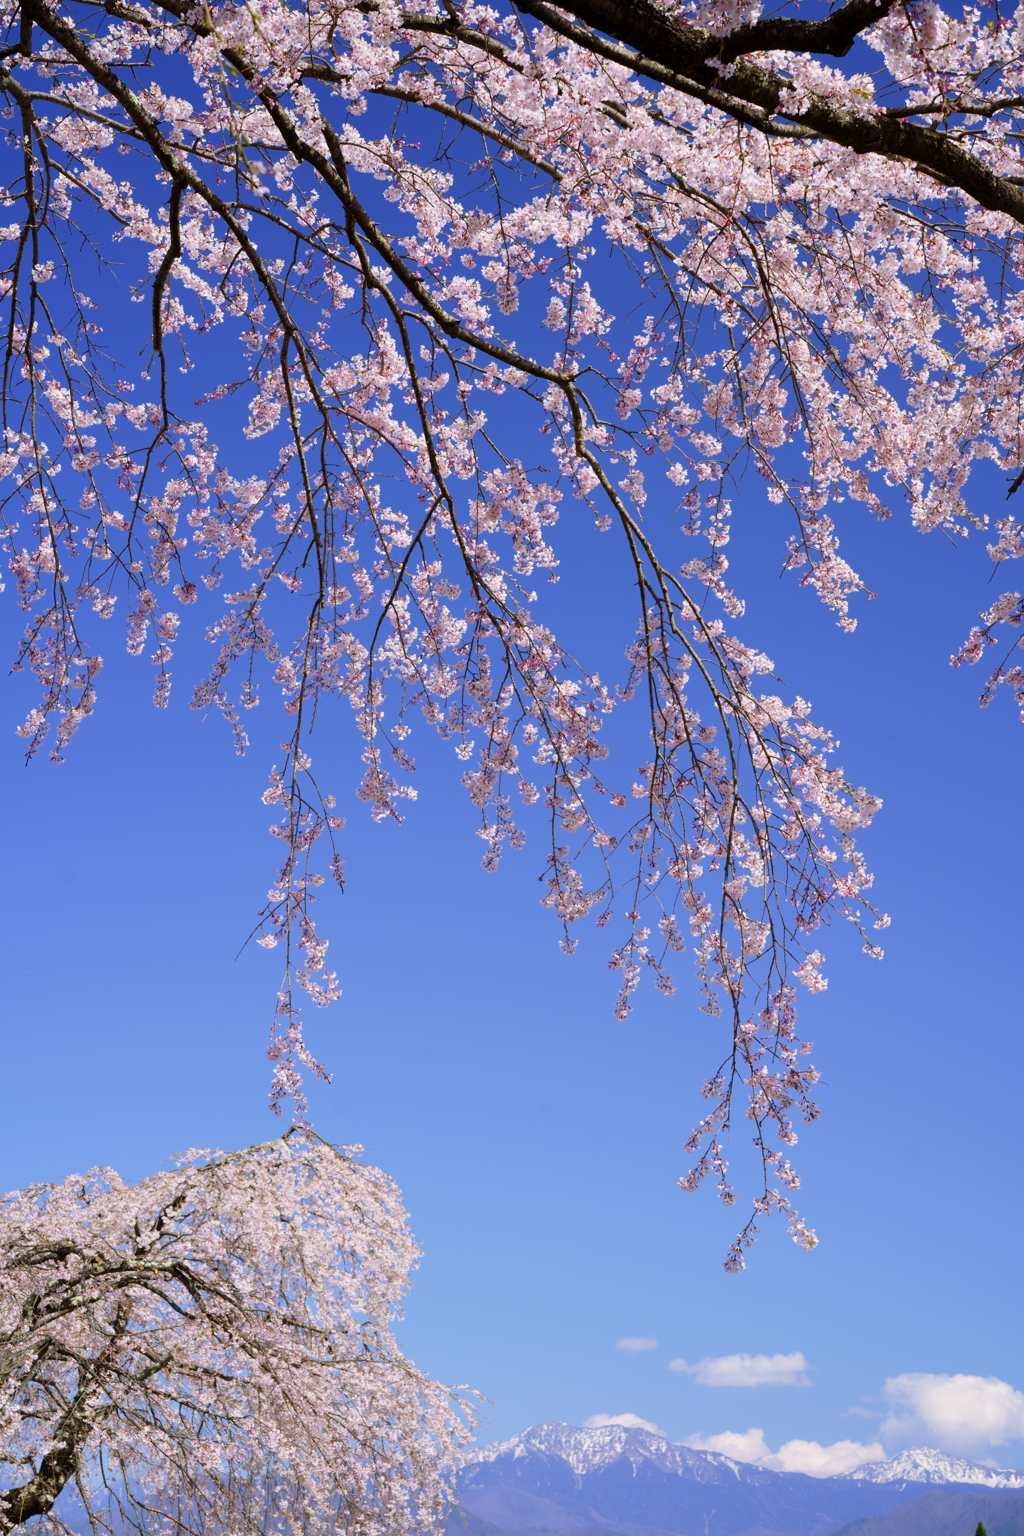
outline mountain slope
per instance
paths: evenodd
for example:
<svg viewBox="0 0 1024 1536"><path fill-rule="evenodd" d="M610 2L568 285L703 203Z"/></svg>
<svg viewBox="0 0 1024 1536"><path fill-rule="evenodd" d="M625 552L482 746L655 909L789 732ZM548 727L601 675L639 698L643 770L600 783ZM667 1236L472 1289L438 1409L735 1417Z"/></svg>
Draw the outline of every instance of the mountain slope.
<svg viewBox="0 0 1024 1536"><path fill-rule="evenodd" d="M954 1489L934 1489L884 1516L858 1520L842 1528L835 1536L971 1536L980 1521L990 1536L1024 1536L1024 1499Z"/></svg>

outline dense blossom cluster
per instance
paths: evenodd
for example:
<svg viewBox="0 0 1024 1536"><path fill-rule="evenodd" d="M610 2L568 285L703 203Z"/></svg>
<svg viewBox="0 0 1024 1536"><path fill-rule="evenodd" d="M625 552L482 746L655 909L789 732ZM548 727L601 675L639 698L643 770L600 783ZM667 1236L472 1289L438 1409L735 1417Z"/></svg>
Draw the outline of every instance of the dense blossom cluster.
<svg viewBox="0 0 1024 1536"><path fill-rule="evenodd" d="M145 1531L152 1536L269 1533L310 1536L343 1528L367 1536L400 1536L432 1530L449 1507L448 1477L466 1437L466 1401L423 1377L399 1350L390 1330L417 1257L397 1189L385 1174L294 1128L275 1142L234 1154L189 1153L172 1169L129 1186L108 1168L0 1197L0 1479L0 1531L33 1519L33 1529L66 1534L88 1522L94 1533Z"/></svg>
<svg viewBox="0 0 1024 1536"><path fill-rule="evenodd" d="M269 679L282 691L290 732L266 794L285 853L262 916L260 943L287 954L273 1039L274 1101L301 1096L301 1066L323 1072L304 1044L293 984L323 1005L339 991L310 907L328 868L340 881L338 791L313 775L308 729L328 696L349 701L362 746L360 796L377 819L397 816L413 790L410 733L422 721L451 743L480 822L487 869L524 840L533 805L550 837L544 902L563 924L612 921L621 1018L643 973L671 992L670 961L689 948L711 1013L726 1010L731 1037L683 1187L712 1172L730 1200L724 1149L735 1085L742 1084L767 1177L754 1213L784 1208L799 1243L815 1241L791 1207L794 1120L814 1117L813 1073L795 1030L794 984L824 988L819 930L835 914L851 919L877 955L867 872L854 840L879 803L847 780L807 702L771 690L772 661L736 633L744 606L727 582L732 484L747 467L793 518L786 562L850 630L861 580L840 553L836 508L851 501L882 517L902 501L919 529L967 534L966 477L979 457L1014 471L1024 459L1021 411L1024 21L984 7L946 13L930 0L854 0L817 22L762 18L751 0L483 4L438 0L21 0L0 59L12 177L5 212L3 505L15 583L30 618L19 662L37 673L44 695L21 729L31 751L52 729L57 757L96 701L98 623L124 610L130 652L153 657L157 704L167 703L175 641L193 603L206 606L215 659L193 702L224 711L244 749L244 719ZM637 594L623 675L605 682L553 629L534 581L575 577L590 530L615 541L624 591ZM611 764L601 727L611 712L642 715L638 769ZM1015 594L994 605L962 653L972 661L1022 612ZM141 309L125 308L104 261L116 258ZM998 560L1024 549L1014 521L999 526ZM833 63L859 37L855 69ZM994 677L1024 691L1010 661ZM740 1267L751 1221L728 1260Z"/></svg>

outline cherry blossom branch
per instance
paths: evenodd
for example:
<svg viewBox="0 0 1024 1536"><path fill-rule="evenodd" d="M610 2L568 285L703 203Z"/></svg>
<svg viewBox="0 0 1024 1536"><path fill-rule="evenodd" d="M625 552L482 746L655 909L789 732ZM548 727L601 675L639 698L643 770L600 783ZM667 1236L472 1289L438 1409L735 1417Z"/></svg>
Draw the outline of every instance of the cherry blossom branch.
<svg viewBox="0 0 1024 1536"><path fill-rule="evenodd" d="M875 100L873 82L786 55L801 39L838 58L864 15L854 4L795 33L724 0L654 16L664 46L602 31L595 11L495 11L278 5L73 4L67 15L30 0L41 43L0 76L20 116L17 253L4 273L6 541L27 624L22 656L43 687L21 734L34 750L57 715L58 752L96 699L87 628L128 595L128 649L139 656L155 634L156 703L167 703L177 626L195 604L224 600L208 630L216 657L192 702L223 713L242 752L265 667L289 722L265 798L284 849L253 934L285 955L274 1029L272 1103L305 1113L302 1070L327 1075L304 1042L298 1001L328 1004L340 990L312 906L328 874L343 881L337 796L313 769L311 734L329 699L349 702L363 770L354 793L377 819L401 817L416 765L408 738L422 721L454 750L491 871L539 815L547 847L542 890L571 953L581 919L623 923L610 948L622 1019L644 974L671 995L675 957L689 949L707 1013L726 1012L729 1039L689 1149L688 1189L710 1173L731 1202L728 1137L741 1140L740 1093L758 1167L754 1208L727 1260L736 1269L762 1215L781 1210L800 1244L814 1240L792 1207L794 1124L817 1113L795 1021L794 982L822 990L821 927L849 919L872 955L870 877L854 841L879 804L833 763L834 743L804 701L761 692L773 663L740 635L743 599L726 584L735 480L749 464L796 523L783 559L849 630L863 584L839 552L840 501L888 516L890 492L905 498L918 528L969 529L963 493L971 461L987 455L1014 474L1024 459L1019 384L1017 233L976 205L938 193L923 160L851 155L809 119L909 126ZM1001 31L959 43L955 70L933 62L949 47L899 8L881 6L864 36L924 115L979 98L1002 104L960 152L1013 183L1015 74ZM609 684L549 625L535 579L572 576L586 520L619 542L608 567L635 600L622 677ZM111 365L76 272L81 230L98 251L111 232L149 311L160 389ZM240 476L184 404L170 350L204 367L202 406L241 394L253 468ZM600 733L612 710L639 725L640 763L630 786ZM551 463L529 468L534 428Z"/></svg>
<svg viewBox="0 0 1024 1536"><path fill-rule="evenodd" d="M700 26L680 26L669 13L648 2L623 4L618 0L579 0L558 9L542 0L516 0L517 7L581 47L699 100L704 100L746 125L777 134L793 130L771 119L779 111L801 129L863 154L895 156L938 177L943 184L962 190L982 207L1024 224L1024 190L1011 178L997 176L981 158L966 151L940 131L892 116L857 112L818 93L803 93L805 105L794 112L784 104L792 86L784 75L741 58L740 54L766 45L749 42L745 29L721 39ZM755 25L800 37L799 28L822 26L847 12L861 17L867 9L867 0L851 0L831 17L815 24L785 19ZM815 51L844 53L853 40L838 48L819 46ZM849 29L845 21L837 32L837 41L844 43ZM586 24L582 28L565 19L565 10ZM888 7L879 7L872 19L880 17ZM730 72L714 67L720 59Z"/></svg>

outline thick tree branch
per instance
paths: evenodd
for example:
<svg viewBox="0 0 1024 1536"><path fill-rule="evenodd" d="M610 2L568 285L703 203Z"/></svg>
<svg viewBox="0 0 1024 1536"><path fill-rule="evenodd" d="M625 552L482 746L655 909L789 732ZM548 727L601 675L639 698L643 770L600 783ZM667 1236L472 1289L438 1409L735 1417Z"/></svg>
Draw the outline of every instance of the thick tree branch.
<svg viewBox="0 0 1024 1536"><path fill-rule="evenodd" d="M782 17L766 18L739 29L727 37L718 56L728 62L750 52L783 50L826 54L835 57L846 56L857 37L865 28L881 19L890 11L896 0L849 0L846 4L826 17L813 21Z"/></svg>
<svg viewBox="0 0 1024 1536"><path fill-rule="evenodd" d="M653 80L710 103L740 121L770 133L788 127L770 120L778 112L805 131L855 151L899 159L931 174L944 185L958 189L985 208L1024 223L1024 192L1012 178L997 176L982 160L938 130L870 109L857 113L838 101L812 94L803 112L788 112L783 105L790 83L782 73L738 56L746 49L786 46L835 54L846 52L852 41L851 29L859 17L862 27L884 13L885 7L854 0L823 22L770 21L741 29L730 37L718 38L700 26L680 26L669 14L641 0L572 0L559 10L541 0L516 0L517 8L582 47ZM729 76L723 75L721 64L736 61ZM811 30L800 35L792 30L803 26ZM566 11L577 18L582 27L567 18ZM787 41L769 41L778 35Z"/></svg>
<svg viewBox="0 0 1024 1536"><path fill-rule="evenodd" d="M0 1532L8 1532L36 1516L49 1513L58 1497L75 1473L79 1450L87 1438L91 1425L74 1404L59 1432L65 1438L43 1457L35 1475L21 1486L0 1493Z"/></svg>

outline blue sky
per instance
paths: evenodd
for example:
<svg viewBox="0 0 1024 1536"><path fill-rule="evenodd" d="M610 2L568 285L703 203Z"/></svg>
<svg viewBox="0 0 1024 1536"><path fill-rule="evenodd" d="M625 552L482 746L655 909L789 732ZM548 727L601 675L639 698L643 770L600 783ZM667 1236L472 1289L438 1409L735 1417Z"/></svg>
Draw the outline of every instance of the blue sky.
<svg viewBox="0 0 1024 1536"><path fill-rule="evenodd" d="M719 1267L735 1219L707 1194L682 1196L675 1187L702 1077L722 1048L684 979L673 1000L642 991L629 1024L615 1023L601 936L588 932L572 960L560 954L529 849L485 876L469 804L441 750L422 742L418 798L402 828L372 826L359 806L347 805L348 894L323 903L345 997L310 1029L336 1080L313 1095L313 1117L323 1135L356 1143L400 1181L425 1257L401 1335L416 1362L444 1379L474 1384L489 1398L487 1439L546 1420L632 1414L678 1438L762 1429L769 1448L793 1440L875 1442L901 1376L971 1376L1024 1387L1021 1331L1019 890L1021 729L1005 699L979 713L980 675L951 672L946 660L992 592L984 553L849 514L848 546L877 596L847 638L791 579L776 579L785 527L752 485L740 497L732 570L750 603L743 630L773 653L781 675L843 739L839 759L886 802L866 845L892 925L881 965L862 957L852 935L826 934L830 989L802 1012L825 1079L823 1121L801 1138L802 1207L822 1242L806 1255L769 1224L741 1277ZM105 1162L136 1178L185 1145L239 1146L270 1134L263 1049L277 975L275 957L255 948L234 959L274 869L261 794L280 729L272 701L258 713L250 755L235 758L223 723L190 714L183 685L166 712L149 709L149 665L126 659L111 629L97 715L81 732L63 766L22 765L13 729L30 703L23 679L10 680L4 693L6 1091L0 1182L6 1188ZM1009 1464L1024 1464L1015 1397L969 1448L949 1414L916 1421L913 1436ZM800 1353L802 1385L717 1386L668 1362ZM602 554L581 610L601 622L615 609ZM318 751L347 788L355 774L330 726ZM998 511L999 479L976 487L976 510ZM199 671L201 641L176 662L179 684ZM617 1349L622 1337L657 1339L657 1348ZM887 1450L910 1431L889 1426Z"/></svg>

